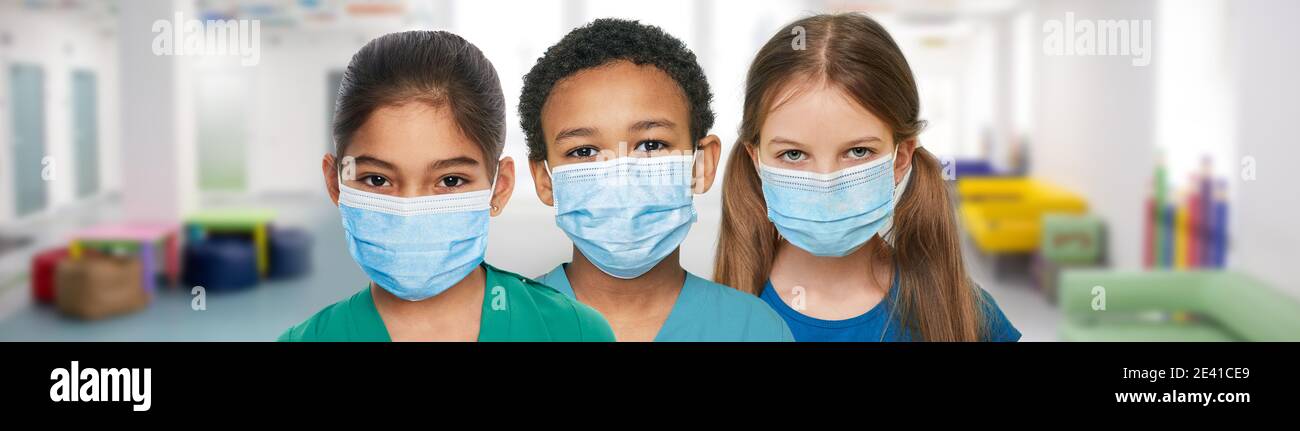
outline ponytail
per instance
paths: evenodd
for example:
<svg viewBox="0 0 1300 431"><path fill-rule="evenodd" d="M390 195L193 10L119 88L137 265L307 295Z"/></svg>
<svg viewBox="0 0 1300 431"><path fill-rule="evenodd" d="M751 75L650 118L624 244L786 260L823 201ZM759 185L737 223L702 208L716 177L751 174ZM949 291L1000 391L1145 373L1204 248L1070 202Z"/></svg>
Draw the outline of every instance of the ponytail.
<svg viewBox="0 0 1300 431"><path fill-rule="evenodd" d="M919 97L909 65L892 38L877 22L861 14L816 15L796 21L772 37L758 52L748 74L740 135L731 153L723 181L723 214L715 262L715 281L755 295L760 294L771 272L779 240L774 225L768 219L762 186L749 153L760 141L759 131L775 94L791 83L821 79L842 89L853 100L890 125L895 145L906 145L915 139L926 123L919 118ZM924 148L916 148L911 157L912 171L908 186L894 207L890 246L880 252L891 254L899 272L897 306L892 308L897 321L902 322L912 339L935 341L975 341L987 338L981 293L968 277L961 252L959 231L937 159ZM808 46L804 49L791 49L792 28L801 27Z"/></svg>

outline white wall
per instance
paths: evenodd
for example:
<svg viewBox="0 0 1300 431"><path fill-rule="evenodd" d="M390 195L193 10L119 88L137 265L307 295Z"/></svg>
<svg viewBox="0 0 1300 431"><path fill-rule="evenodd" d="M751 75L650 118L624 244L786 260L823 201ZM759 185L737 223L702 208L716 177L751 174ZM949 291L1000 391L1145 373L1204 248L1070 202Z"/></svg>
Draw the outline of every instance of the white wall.
<svg viewBox="0 0 1300 431"><path fill-rule="evenodd" d="M1257 164L1255 181L1243 181L1240 175L1231 176L1234 196L1230 225L1230 266L1241 269L1300 299L1300 284L1295 275L1296 245L1300 243L1300 171L1294 167L1300 157L1300 140L1296 136L1296 119L1300 117L1300 86L1295 79L1300 73L1300 59L1294 43L1300 39L1300 29L1293 20L1300 15L1300 3L1292 0L1228 1L1229 48L1234 55L1229 61L1235 65L1235 111L1237 116L1236 149L1239 157L1252 157Z"/></svg>
<svg viewBox="0 0 1300 431"><path fill-rule="evenodd" d="M959 149L955 155L963 157L993 157L997 139L1001 137L995 130L995 115L999 109L997 104L1001 89L998 66L1009 53L998 44L996 23L990 20L981 20L970 33L969 38L961 44L962 67L956 72L961 78L959 89L961 96ZM994 158L996 164L1004 161L1000 158Z"/></svg>
<svg viewBox="0 0 1300 431"><path fill-rule="evenodd" d="M1141 264L1144 203L1148 192L1144 186L1152 175L1155 132L1155 74L1160 65L1160 47L1155 45L1151 65L1135 68L1128 57L1110 56L1046 56L1041 49L1037 51L1035 72L1035 124L1031 144L1031 174L1068 188L1086 197L1092 211L1106 218L1110 230L1108 254L1116 268L1138 268ZM1035 19L1039 39L1044 19L1065 20L1066 12L1073 12L1077 19L1154 19L1156 2L1060 0L1046 0L1035 4Z"/></svg>
<svg viewBox="0 0 1300 431"><path fill-rule="evenodd" d="M0 224L14 221L12 164L12 110L9 83L10 66L17 63L38 65L44 70L45 84L46 154L55 158L55 177L47 186L47 214L76 202L77 173L73 147L71 76L74 70L85 69L95 72L98 89L100 194L118 189L118 156L120 128L116 37L113 23L95 15L51 10L36 11L21 9L12 2L0 3L0 27L9 39L8 45L0 45L0 197Z"/></svg>
<svg viewBox="0 0 1300 431"><path fill-rule="evenodd" d="M965 107L974 104L967 84L971 78L967 72L984 52L976 53L972 25L925 27L910 25L895 15L885 14L872 14L874 18L890 32L912 68L917 83L921 106L921 118L929 123L918 139L926 149L940 157L981 157L978 146L963 133L967 125L977 116L966 115Z"/></svg>
<svg viewBox="0 0 1300 431"><path fill-rule="evenodd" d="M176 221L197 207L197 181L194 170L196 122L195 77L192 71L196 55L161 55L154 49L158 34L153 30L160 21L173 21L176 15L193 17L193 0L139 0L120 4L117 15L120 33L119 58L120 84L123 97L115 109L120 111L122 127L121 166L122 212L125 219L133 221Z"/></svg>
<svg viewBox="0 0 1300 431"><path fill-rule="evenodd" d="M1216 178L1235 171L1233 130L1235 118L1229 107L1232 82L1228 75L1234 64L1226 60L1229 53L1226 45L1228 41L1226 10L1231 0L1160 0L1158 16L1154 32L1160 43L1159 60L1162 66L1158 71L1156 92L1157 96L1157 115L1156 142L1161 151L1173 190L1193 186L1189 176L1201 171L1203 160L1207 157L1213 162L1213 172Z"/></svg>
<svg viewBox="0 0 1300 431"><path fill-rule="evenodd" d="M356 31L331 32L321 31L290 31L263 29L260 64L252 67L233 66L227 70L248 82L243 96L248 100L247 185L251 193L308 192L324 192L320 164L322 155L331 148L327 112L333 101L327 93L329 70L345 68L352 54L372 38L368 32Z"/></svg>

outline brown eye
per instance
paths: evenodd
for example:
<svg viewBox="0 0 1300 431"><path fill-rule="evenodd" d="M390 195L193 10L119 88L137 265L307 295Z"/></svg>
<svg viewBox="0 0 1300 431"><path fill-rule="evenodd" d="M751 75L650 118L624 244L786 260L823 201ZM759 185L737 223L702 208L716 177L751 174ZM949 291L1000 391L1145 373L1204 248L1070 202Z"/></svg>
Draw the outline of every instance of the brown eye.
<svg viewBox="0 0 1300 431"><path fill-rule="evenodd" d="M596 153L596 149L589 147L581 147L570 151L567 155L570 157L583 158L587 158L594 157Z"/></svg>
<svg viewBox="0 0 1300 431"><path fill-rule="evenodd" d="M382 187L387 186L391 184L386 178L376 175L368 175L362 178L363 183L369 186L374 187Z"/></svg>
<svg viewBox="0 0 1300 431"><path fill-rule="evenodd" d="M654 152L663 150L667 147L667 143L660 141L651 140L649 141L643 141L637 144L634 150L645 152Z"/></svg>
<svg viewBox="0 0 1300 431"><path fill-rule="evenodd" d="M459 177L450 176L442 179L441 183L443 187L457 187L462 185L467 181L463 178Z"/></svg>

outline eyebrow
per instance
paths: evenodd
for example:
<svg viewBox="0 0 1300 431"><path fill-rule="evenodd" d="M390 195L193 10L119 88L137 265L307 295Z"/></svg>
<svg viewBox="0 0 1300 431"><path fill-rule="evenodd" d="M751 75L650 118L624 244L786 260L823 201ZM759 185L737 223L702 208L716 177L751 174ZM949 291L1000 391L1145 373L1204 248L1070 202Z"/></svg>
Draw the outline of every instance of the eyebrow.
<svg viewBox="0 0 1300 431"><path fill-rule="evenodd" d="M848 141L843 145L862 144L877 142L884 142L881 138L874 136L866 136Z"/></svg>
<svg viewBox="0 0 1300 431"><path fill-rule="evenodd" d="M588 137L594 135L595 131L593 128L585 127L579 128L572 128L561 130L556 136L554 140L558 142L565 139L577 137Z"/></svg>
<svg viewBox="0 0 1300 431"><path fill-rule="evenodd" d="M676 123L666 119L657 118L638 121L627 128L630 131L635 132L648 130L656 128L667 128L671 129L676 127ZM556 134L554 141L558 142L565 139L577 137L588 137L596 134L596 129L589 127L572 128L565 129Z"/></svg>
<svg viewBox="0 0 1300 431"><path fill-rule="evenodd" d="M463 156L448 159L438 160L430 163L427 170L435 170L465 166L475 166L479 165L479 161L469 157ZM372 164L384 169L392 171L397 171L396 166L389 162L367 155L362 155L354 158L355 165L368 164Z"/></svg>
<svg viewBox="0 0 1300 431"><path fill-rule="evenodd" d="M453 158L435 161L430 164L428 170L434 170L445 169L454 167L473 166L479 165L479 161L469 157L461 156Z"/></svg>
<svg viewBox="0 0 1300 431"><path fill-rule="evenodd" d="M384 169L395 171L397 170L395 165L383 160L367 155L362 155L353 158L355 165L359 166L362 164L372 164Z"/></svg>
<svg viewBox="0 0 1300 431"><path fill-rule="evenodd" d="M843 145L861 144L877 142L884 142L881 138L874 136L866 136L846 141ZM778 136L769 139L769 144L786 144L799 146L803 146L804 144L795 140Z"/></svg>
<svg viewBox="0 0 1300 431"><path fill-rule="evenodd" d="M628 131L643 131L655 128L673 128L677 125L675 123L666 119L650 119L639 121L628 127Z"/></svg>
<svg viewBox="0 0 1300 431"><path fill-rule="evenodd" d="M778 136L772 138L767 142L770 144L786 144L791 145L802 146L803 144L797 141L791 139L785 138Z"/></svg>

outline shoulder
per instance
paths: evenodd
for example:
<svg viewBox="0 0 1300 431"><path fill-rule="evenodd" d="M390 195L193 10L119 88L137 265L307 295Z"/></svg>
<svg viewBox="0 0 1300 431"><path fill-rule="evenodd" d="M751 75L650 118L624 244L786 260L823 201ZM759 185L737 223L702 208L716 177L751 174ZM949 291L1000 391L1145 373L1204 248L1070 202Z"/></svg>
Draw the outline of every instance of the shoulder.
<svg viewBox="0 0 1300 431"><path fill-rule="evenodd" d="M492 280L487 292L495 301L499 295L516 314L526 309L533 311L542 318L542 322L556 341L614 341L614 335L607 322L599 312L565 295L554 288L530 278L484 264Z"/></svg>
<svg viewBox="0 0 1300 431"><path fill-rule="evenodd" d="M986 341L1003 342L1010 342L1019 341L1021 334L1011 323L997 304L994 297L976 283L976 288L982 299L981 303L987 337Z"/></svg>
<svg viewBox="0 0 1300 431"><path fill-rule="evenodd" d="M364 308L367 303L372 304L369 300L369 289L368 287L347 298L339 301L324 308L305 320L289 328L281 334L277 341L286 342L325 341L362 341L355 339L358 334L355 330L358 308Z"/></svg>
<svg viewBox="0 0 1300 431"><path fill-rule="evenodd" d="M560 264L550 271L533 278L530 280L546 286L571 299L575 296L569 283L565 271L565 264Z"/></svg>
<svg viewBox="0 0 1300 431"><path fill-rule="evenodd" d="M793 341L787 325L782 317L759 297L739 290L698 277L688 272L688 284L693 284L705 301L722 318L731 321L744 321L744 341Z"/></svg>

